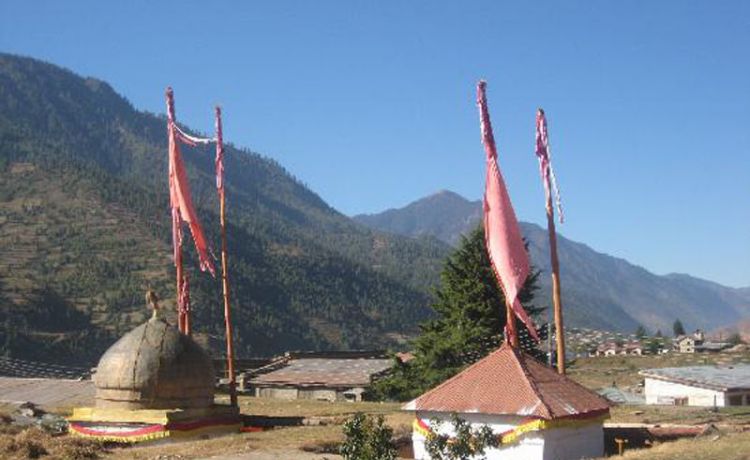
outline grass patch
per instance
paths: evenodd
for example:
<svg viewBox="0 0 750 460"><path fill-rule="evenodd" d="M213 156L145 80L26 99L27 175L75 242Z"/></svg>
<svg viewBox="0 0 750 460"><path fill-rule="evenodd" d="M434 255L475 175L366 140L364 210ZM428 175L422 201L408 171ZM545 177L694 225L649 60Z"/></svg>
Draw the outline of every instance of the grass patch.
<svg viewBox="0 0 750 460"><path fill-rule="evenodd" d="M715 437L710 436L691 439L686 439L665 443L658 444L651 448L626 451L622 457L615 457L630 460L750 460L750 432L730 434Z"/></svg>
<svg viewBox="0 0 750 460"><path fill-rule="evenodd" d="M91 460L98 459L105 451L104 446L99 442L64 436L52 436L39 428L22 429L6 425L0 436L0 458L9 460L32 459Z"/></svg>

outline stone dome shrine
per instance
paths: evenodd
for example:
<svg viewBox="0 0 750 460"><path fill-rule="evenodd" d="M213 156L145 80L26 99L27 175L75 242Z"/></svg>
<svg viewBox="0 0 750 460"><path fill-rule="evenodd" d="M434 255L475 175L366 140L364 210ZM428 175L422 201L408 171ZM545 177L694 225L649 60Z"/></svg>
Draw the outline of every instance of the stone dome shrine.
<svg viewBox="0 0 750 460"><path fill-rule="evenodd" d="M158 316L154 317L127 333L108 349L100 359L94 379L96 391L96 408L146 409L203 408L212 406L214 395L214 370L210 357L195 341Z"/></svg>
<svg viewBox="0 0 750 460"><path fill-rule="evenodd" d="M93 379L96 392L94 407L75 408L69 419L70 434L112 442L131 443L176 438L216 435L240 431L241 422L237 406L214 404L214 393L216 377L211 358L197 342L161 317L156 305L153 317L124 335L101 356Z"/></svg>

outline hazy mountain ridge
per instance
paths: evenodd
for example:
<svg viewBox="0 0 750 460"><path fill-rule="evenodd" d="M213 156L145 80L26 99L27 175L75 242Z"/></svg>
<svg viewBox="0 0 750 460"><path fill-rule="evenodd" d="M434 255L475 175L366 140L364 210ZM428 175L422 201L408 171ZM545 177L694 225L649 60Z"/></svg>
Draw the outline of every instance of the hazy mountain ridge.
<svg viewBox="0 0 750 460"><path fill-rule="evenodd" d="M34 59L0 54L0 238L12 250L0 253L0 341L8 353L27 356L49 327L43 315L29 315L47 308L40 299L55 297L55 308L76 319L74 327L58 329L47 343L48 359L54 354L75 359L85 347L88 359L145 316L143 293L148 286L155 288L168 308L174 295L167 185L166 125L164 117L137 111L107 84ZM395 336L416 332L417 323L429 315L429 288L437 280L448 246L434 239L415 239L369 230L336 211L274 161L257 154L226 145L226 171L230 276L239 353L243 355L273 353L295 348L308 349L387 346ZM184 152L194 200L213 248L219 248L217 208L212 149L187 147ZM220 284L190 264L196 330L215 339L223 335ZM179 120L180 98L176 88L176 107ZM188 259L195 257L189 242Z"/></svg>
<svg viewBox="0 0 750 460"><path fill-rule="evenodd" d="M481 205L479 201L471 202L451 191L442 190L434 194L409 204L402 209L390 209L380 213L371 215L365 214L355 215L353 219L367 226L389 232L416 237L426 235L435 237L454 246L459 242L460 236L475 226L481 217ZM435 208L440 208L440 213L434 213Z"/></svg>
<svg viewBox="0 0 750 460"><path fill-rule="evenodd" d="M584 244L571 241L558 233L558 251L560 259L564 306L568 325L632 331L640 324L653 331L660 329L665 333L670 333L673 320L680 318L686 327L710 329L750 316L750 288L736 289L686 275L675 274L659 276L629 262L594 250ZM441 192L411 203L400 209L391 209L381 214L361 215L353 217L360 222L380 230L409 235L433 235L453 245L466 230L479 223L481 214L481 202L468 200L452 192ZM548 236L547 231L535 224L521 222L522 231L529 244L529 251L533 264L545 273L539 278L544 288L539 292L543 302L550 303L550 270Z"/></svg>

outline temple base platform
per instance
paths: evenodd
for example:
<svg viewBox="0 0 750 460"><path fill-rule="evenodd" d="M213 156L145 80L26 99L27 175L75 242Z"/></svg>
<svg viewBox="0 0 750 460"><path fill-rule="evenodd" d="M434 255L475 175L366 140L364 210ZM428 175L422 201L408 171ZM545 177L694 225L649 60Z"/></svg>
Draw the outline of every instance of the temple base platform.
<svg viewBox="0 0 750 460"><path fill-rule="evenodd" d="M108 442L125 443L137 443L214 437L239 432L242 424L238 408L226 405L214 405L206 408L176 409L146 409L132 410L116 408L105 408L89 407L75 408L72 415L68 418L70 435Z"/></svg>

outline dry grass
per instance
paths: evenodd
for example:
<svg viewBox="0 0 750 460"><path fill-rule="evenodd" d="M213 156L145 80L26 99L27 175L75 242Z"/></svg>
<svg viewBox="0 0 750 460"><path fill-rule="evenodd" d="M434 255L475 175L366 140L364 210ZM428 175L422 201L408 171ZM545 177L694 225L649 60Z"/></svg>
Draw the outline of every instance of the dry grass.
<svg viewBox="0 0 750 460"><path fill-rule="evenodd" d="M717 438L709 436L704 438L686 439L659 444L651 448L626 451L624 455L610 458L620 458L628 460L750 460L750 432L729 434Z"/></svg>
<svg viewBox="0 0 750 460"><path fill-rule="evenodd" d="M673 424L698 425L711 423L716 425L737 426L745 426L750 427L750 407L732 407L720 408L715 412L710 408L681 406L647 406L614 406L611 410L611 418L608 422L615 423Z"/></svg>
<svg viewBox="0 0 750 460"><path fill-rule="evenodd" d="M341 427L334 425L328 426L313 426L282 428L261 432L230 435L211 439L188 441L170 444L152 445L125 447L113 449L106 459L117 460L133 459L138 460L151 460L160 456L168 457L172 456L182 459L190 459L203 458L219 454L226 455L255 452L297 451L308 450L312 446L327 444L337 444L342 440Z"/></svg>
<svg viewBox="0 0 750 460"><path fill-rule="evenodd" d="M46 460L62 459L69 460L91 460L99 458L104 451L104 447L99 442L63 436L54 437L42 430L37 428L22 429L5 425L0 436L0 458L9 460L34 459L38 458Z"/></svg>
<svg viewBox="0 0 750 460"><path fill-rule="evenodd" d="M243 414L262 416L287 417L324 418L328 424L316 426L300 426L274 429L262 432L235 434L213 439L189 441L172 444L115 448L107 458L113 460L128 459L151 460L159 456L177 456L184 459L201 458L219 454L226 455L255 452L290 452L315 451L322 448L329 451L343 440L340 424L348 417L357 412L385 416L388 425L392 427L397 435L409 432L413 414L399 411L400 403L375 403L371 402L355 403L336 403L302 400L286 401L267 398L240 397L240 406Z"/></svg>

